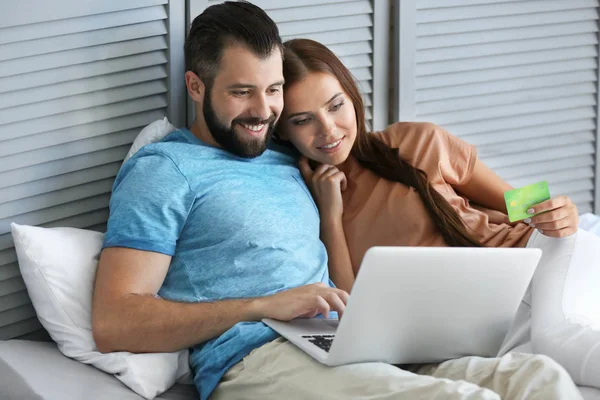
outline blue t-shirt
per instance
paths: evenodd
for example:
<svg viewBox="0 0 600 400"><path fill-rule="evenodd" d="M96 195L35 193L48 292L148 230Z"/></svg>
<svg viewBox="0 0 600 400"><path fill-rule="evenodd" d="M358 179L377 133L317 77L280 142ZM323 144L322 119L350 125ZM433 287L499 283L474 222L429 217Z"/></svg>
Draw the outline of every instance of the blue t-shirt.
<svg viewBox="0 0 600 400"><path fill-rule="evenodd" d="M125 247L162 253L173 257L159 294L162 298L184 302L202 302L236 298L260 297L305 284L320 282L329 283L326 249L319 238L319 217L317 208L296 166L296 158L273 144L260 156L253 159L241 158L223 150L206 145L185 128L170 134L160 142L145 146L123 165L116 178L110 203L110 213L104 247ZM208 398L226 371L254 349L276 338L276 333L260 322L243 322L237 324L220 336L191 348L191 363L195 376L194 380L203 400Z"/></svg>

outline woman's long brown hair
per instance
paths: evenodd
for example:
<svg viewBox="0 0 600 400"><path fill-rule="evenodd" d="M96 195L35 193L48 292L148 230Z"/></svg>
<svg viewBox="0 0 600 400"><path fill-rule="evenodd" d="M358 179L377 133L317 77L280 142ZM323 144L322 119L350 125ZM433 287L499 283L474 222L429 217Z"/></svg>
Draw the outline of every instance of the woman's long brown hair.
<svg viewBox="0 0 600 400"><path fill-rule="evenodd" d="M462 220L458 214L443 196L432 187L425 172L411 165L400 157L398 149L391 148L374 135L368 133L366 127L364 106L363 101L352 74L334 54L324 45L309 39L294 39L284 43L284 65L283 70L286 88L305 78L310 72L322 72L330 74L337 78L346 94L350 97L355 109L357 126L357 137L350 154L362 165L382 177L391 181L396 181L413 188L417 191L447 244L456 247L483 247L480 243L468 233Z"/></svg>

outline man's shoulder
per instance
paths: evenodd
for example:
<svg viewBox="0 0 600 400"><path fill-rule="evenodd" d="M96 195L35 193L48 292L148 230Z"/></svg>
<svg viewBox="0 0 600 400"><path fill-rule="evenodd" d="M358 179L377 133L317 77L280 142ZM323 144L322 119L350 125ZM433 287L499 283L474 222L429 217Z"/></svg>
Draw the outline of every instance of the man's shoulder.
<svg viewBox="0 0 600 400"><path fill-rule="evenodd" d="M174 158L178 158L178 156L185 156L189 151L197 150L198 145L191 142L187 136L181 129L177 129L166 136L161 140L157 142L151 143L141 148L139 154L147 156L152 154Z"/></svg>
<svg viewBox="0 0 600 400"><path fill-rule="evenodd" d="M199 161L203 159L216 157L214 153L208 146L202 145L190 139L183 129L177 129L169 134L160 141L148 144L141 148L132 158L132 160L148 157L153 157L167 163L173 163L179 167L191 161Z"/></svg>

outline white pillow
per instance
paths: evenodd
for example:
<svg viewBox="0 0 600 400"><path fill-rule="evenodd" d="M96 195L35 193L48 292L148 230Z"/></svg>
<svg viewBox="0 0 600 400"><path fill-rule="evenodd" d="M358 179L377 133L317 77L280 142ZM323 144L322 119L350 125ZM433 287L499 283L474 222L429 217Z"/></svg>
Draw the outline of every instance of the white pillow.
<svg viewBox="0 0 600 400"><path fill-rule="evenodd" d="M173 125L169 123L168 119L165 117L161 120L156 120L148 125L138 134L125 158L123 162L127 161L132 156L142 147L148 144L160 141L162 139L171 132L176 129Z"/></svg>
<svg viewBox="0 0 600 400"><path fill-rule="evenodd" d="M104 235L98 232L72 228L43 228L12 223L11 228L21 272L33 305L40 321L64 355L90 365L111 374L144 398L151 399L169 389L176 381L188 379L190 374L189 361L189 354L187 350L171 353L158 353L136 354L126 352L104 353L98 352L91 332L91 309L93 288L96 270Z"/></svg>

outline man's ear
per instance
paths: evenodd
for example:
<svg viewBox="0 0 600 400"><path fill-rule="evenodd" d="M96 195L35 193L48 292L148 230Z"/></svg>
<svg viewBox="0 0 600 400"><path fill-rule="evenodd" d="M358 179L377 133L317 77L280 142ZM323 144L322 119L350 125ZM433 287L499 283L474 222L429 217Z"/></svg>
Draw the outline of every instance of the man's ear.
<svg viewBox="0 0 600 400"><path fill-rule="evenodd" d="M195 73L191 71L187 71L185 74L186 85L188 93L193 100L198 103L202 103L203 99L204 99L204 95L206 88L202 81Z"/></svg>

